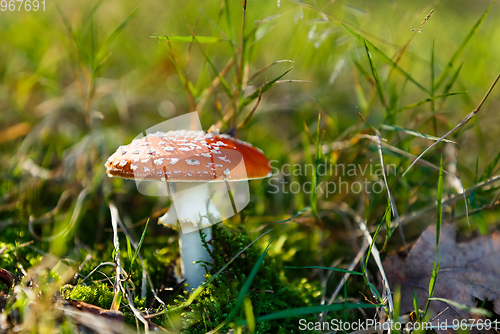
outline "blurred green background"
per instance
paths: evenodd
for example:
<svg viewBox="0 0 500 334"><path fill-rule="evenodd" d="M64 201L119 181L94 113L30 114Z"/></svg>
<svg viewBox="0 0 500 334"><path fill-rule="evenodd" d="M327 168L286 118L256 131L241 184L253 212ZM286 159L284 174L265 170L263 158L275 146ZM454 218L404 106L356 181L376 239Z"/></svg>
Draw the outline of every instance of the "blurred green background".
<svg viewBox="0 0 500 334"><path fill-rule="evenodd" d="M70 200L62 202L55 216L55 227L41 222L30 232L47 237L67 225L82 189L90 190L73 236L50 249L60 257L82 247L97 247L111 238L107 200L112 198L128 224L137 224L165 208L169 199L144 197L138 193L133 182L106 178L104 163L119 145L128 143L140 132L162 121L192 111L183 78L191 82L196 104L216 76L207 58L220 73L241 45L243 12L240 1L135 1L67 2L46 0L46 11L0 11L0 242L31 241L28 223L55 208L65 190ZM252 119L237 135L262 149L275 165L312 163L315 154L319 112L324 145L322 158L332 164L377 164L377 144L358 136L375 134L358 116L358 110L380 131L389 144L417 156L432 142L401 131L382 130L382 123L440 137L461 121L478 104L500 70L500 8L496 4L472 36L467 35L492 3L488 1L406 1L248 0L245 31L250 38L245 52L243 76L248 79L262 67L279 60L292 60L271 66L244 85L244 98L293 66L293 70L264 94ZM343 202L363 216L371 227L380 221L386 209L387 194L337 193L332 196L284 193L269 194L270 184L266 180L251 182L252 200L242 217L249 231L257 236L264 226L272 225L276 229L262 240L263 246L272 235L278 240L269 251L281 265L328 265L338 260L349 264L357 235L352 224L335 206ZM450 137L457 145L441 143L423 158L436 165L443 154L445 167L460 177L466 189L498 173L495 160L499 150L499 94L496 88L476 117ZM412 160L384 148L386 163L398 165L398 173L387 178L401 216L435 203L438 171L417 165L404 178L400 176ZM450 91L463 93L424 103L429 96L370 49L388 107L382 105L365 47L344 25L364 37L394 61L401 55L398 65L416 81L431 91L434 64L434 83L448 67L449 71L434 95L440 95L448 82ZM232 103L219 84L198 111L205 129L219 122ZM144 247L160 248L158 258L169 252L169 260L176 257L174 233L153 223ZM495 210L479 210L471 218L470 228L463 218L457 221L465 228L484 232L498 225ZM471 211L481 208L495 198L496 187L477 190L468 196ZM407 242L412 240L428 225L435 222L435 211L404 227ZM197 36L212 36L222 39L214 43L190 43L173 39L169 43L151 36L190 36L192 31ZM317 208L317 218L310 212L288 224L274 224L311 205ZM464 203L446 208L447 219L464 214ZM239 84L234 65L224 77L232 88ZM445 197L457 193L456 181L449 179L445 185ZM253 101L237 115L239 124L254 105ZM302 271L286 270L288 277L300 278L308 275ZM315 176L305 175L287 179L303 183ZM402 244L396 233L391 241L395 249ZM433 14L420 29L420 24L433 8ZM336 180L337 175L328 175L318 181ZM38 246L48 250L49 244L38 239ZM452 57L466 40L465 50ZM418 107L402 108L421 101ZM285 82L292 79L308 82Z"/></svg>

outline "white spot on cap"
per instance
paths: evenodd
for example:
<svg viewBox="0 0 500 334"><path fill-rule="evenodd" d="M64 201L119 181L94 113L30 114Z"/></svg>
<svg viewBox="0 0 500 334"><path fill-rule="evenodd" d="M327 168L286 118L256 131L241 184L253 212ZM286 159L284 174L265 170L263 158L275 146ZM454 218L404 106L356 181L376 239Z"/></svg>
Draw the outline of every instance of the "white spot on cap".
<svg viewBox="0 0 500 334"><path fill-rule="evenodd" d="M146 159L141 160L141 163L146 163L151 159L148 158Z"/></svg>
<svg viewBox="0 0 500 334"><path fill-rule="evenodd" d="M228 175L230 174L230 171L227 167L227 169L223 171L223 175L227 176Z"/></svg>
<svg viewBox="0 0 500 334"><path fill-rule="evenodd" d="M124 150L120 152L122 153L120 154L124 155L128 152L125 150Z"/></svg>
<svg viewBox="0 0 500 334"><path fill-rule="evenodd" d="M178 158L171 158L170 164L172 165L176 164L179 160Z"/></svg>
<svg viewBox="0 0 500 334"><path fill-rule="evenodd" d="M212 156L210 153L201 153L202 156L209 158Z"/></svg>
<svg viewBox="0 0 500 334"><path fill-rule="evenodd" d="M219 141L215 144L217 145L228 146L227 144L221 141Z"/></svg>
<svg viewBox="0 0 500 334"><path fill-rule="evenodd" d="M164 147L164 150L167 151L174 151L175 149L176 148L169 146Z"/></svg>
<svg viewBox="0 0 500 334"><path fill-rule="evenodd" d="M144 167L144 172L148 172L151 170L147 167Z"/></svg>
<svg viewBox="0 0 500 334"><path fill-rule="evenodd" d="M164 158L162 158L154 160L154 164L157 165L161 165L163 162Z"/></svg>
<svg viewBox="0 0 500 334"><path fill-rule="evenodd" d="M140 153L140 151L141 150L137 149L133 151L132 154L136 155Z"/></svg>
<svg viewBox="0 0 500 334"><path fill-rule="evenodd" d="M127 163L127 161L126 160L122 160L119 162L119 166L122 167L124 167Z"/></svg>
<svg viewBox="0 0 500 334"><path fill-rule="evenodd" d="M141 143L140 146L147 146L151 145L151 142L143 142L145 143Z"/></svg>
<svg viewBox="0 0 500 334"><path fill-rule="evenodd" d="M197 160L193 159L187 159L185 160L188 165L198 165L201 163Z"/></svg>
<svg viewBox="0 0 500 334"><path fill-rule="evenodd" d="M217 168L218 167L223 167L223 165L217 164L216 164L213 166Z"/></svg>
<svg viewBox="0 0 500 334"><path fill-rule="evenodd" d="M130 167L132 171L134 171L139 167L136 165L130 164L132 165Z"/></svg>
<svg viewBox="0 0 500 334"><path fill-rule="evenodd" d="M221 152L217 150L213 149L210 151L215 154L221 154Z"/></svg>
<svg viewBox="0 0 500 334"><path fill-rule="evenodd" d="M190 151L193 149L191 147L187 148L189 147L182 147L178 149L181 151Z"/></svg>
<svg viewBox="0 0 500 334"><path fill-rule="evenodd" d="M232 162L226 157L228 156L223 156L225 157L217 157L223 161L230 163Z"/></svg>
<svg viewBox="0 0 500 334"><path fill-rule="evenodd" d="M190 149L196 148L201 150L202 148L200 146L193 143L182 143L178 145L181 146L189 146Z"/></svg>
<svg viewBox="0 0 500 334"><path fill-rule="evenodd" d="M166 142L162 141L161 140L158 144L158 145L162 145L162 146L166 144Z"/></svg>
<svg viewBox="0 0 500 334"><path fill-rule="evenodd" d="M145 153L149 154L153 154L157 152L153 149L150 149Z"/></svg>

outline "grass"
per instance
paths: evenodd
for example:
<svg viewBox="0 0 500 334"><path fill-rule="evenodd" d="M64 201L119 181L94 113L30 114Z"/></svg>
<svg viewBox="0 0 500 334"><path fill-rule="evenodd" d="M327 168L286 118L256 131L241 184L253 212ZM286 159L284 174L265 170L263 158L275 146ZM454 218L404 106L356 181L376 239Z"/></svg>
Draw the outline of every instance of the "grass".
<svg viewBox="0 0 500 334"><path fill-rule="evenodd" d="M299 318L350 321L374 317L376 309L392 319L399 318L398 299L397 287L389 287L381 294L382 258L417 238L427 225L454 221L464 233L486 233L498 227L499 186L498 181L498 86L484 102L480 102L498 73L499 35L497 6L486 1L472 5L464 1L379 4L366 1L280 1L247 1L244 9L240 2L218 1L164 3L154 0L138 3L113 1L66 4L47 3L46 12L0 12L0 35L5 37L0 53L0 266L22 278L17 290L0 284L0 292L12 297L5 306L11 323L26 331L78 331L51 300L55 293L124 313L131 332L159 327L193 333L215 332L300 333ZM104 162L114 150L154 124L197 109L203 126L226 130L262 149L279 171L272 179L250 182L251 202L245 210L214 228L216 248L206 284L189 295L175 279L178 252L176 233L155 223L169 204L168 199L142 196L131 182L105 177ZM332 167L353 165L357 173L330 173ZM369 187L380 181L380 193L354 188L366 181ZM470 208L468 218L463 195L458 194L463 186ZM435 259L433 272L439 280L439 259ZM380 174L375 166L396 166ZM458 124L462 125L444 139L440 139Z"/></svg>

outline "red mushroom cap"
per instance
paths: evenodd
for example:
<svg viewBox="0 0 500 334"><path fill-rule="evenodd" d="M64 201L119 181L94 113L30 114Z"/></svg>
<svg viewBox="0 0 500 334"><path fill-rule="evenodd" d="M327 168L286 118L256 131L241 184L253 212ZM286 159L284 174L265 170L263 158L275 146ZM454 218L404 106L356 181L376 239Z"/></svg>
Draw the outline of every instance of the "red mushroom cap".
<svg viewBox="0 0 500 334"><path fill-rule="evenodd" d="M196 131L178 130L180 131L159 132L134 140L131 144L119 147L117 151L108 159L105 165L109 177L115 176L128 179L152 180L174 182L207 182L238 181L264 178L271 176L271 167L269 162L262 151L245 142L224 134Z"/></svg>

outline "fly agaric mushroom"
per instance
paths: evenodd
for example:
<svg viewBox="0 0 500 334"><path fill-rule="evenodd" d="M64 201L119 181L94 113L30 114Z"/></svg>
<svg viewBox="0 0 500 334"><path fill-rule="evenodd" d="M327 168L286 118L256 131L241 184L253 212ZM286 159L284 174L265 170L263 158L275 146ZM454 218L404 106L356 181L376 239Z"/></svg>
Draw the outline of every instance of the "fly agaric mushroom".
<svg viewBox="0 0 500 334"><path fill-rule="evenodd" d="M234 182L265 178L271 175L271 166L262 151L245 142L224 134L197 131L179 130L180 131L157 132L135 140L130 145L122 146L109 158L105 164L108 176L148 181L160 181L168 183L175 210L171 206L166 214L159 219L159 223L169 226L180 226L182 230L179 239L181 262L181 271L190 287L198 287L204 279L205 272L203 267L192 263L196 261L210 262L211 259L200 238L198 230L202 228L207 240L211 239L211 231L209 227L215 220L210 221L209 217L215 218L216 223L221 214L210 198L208 183L217 182Z"/></svg>

